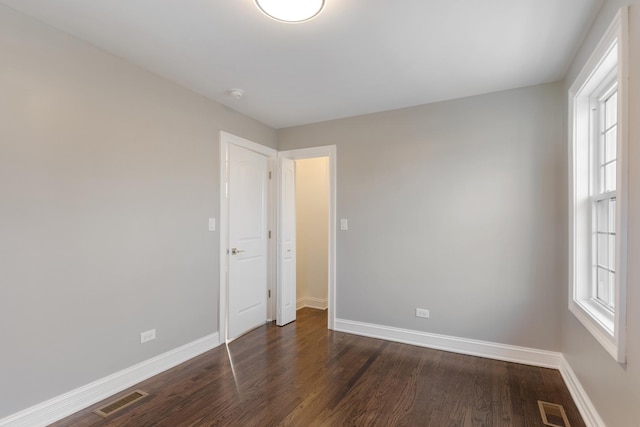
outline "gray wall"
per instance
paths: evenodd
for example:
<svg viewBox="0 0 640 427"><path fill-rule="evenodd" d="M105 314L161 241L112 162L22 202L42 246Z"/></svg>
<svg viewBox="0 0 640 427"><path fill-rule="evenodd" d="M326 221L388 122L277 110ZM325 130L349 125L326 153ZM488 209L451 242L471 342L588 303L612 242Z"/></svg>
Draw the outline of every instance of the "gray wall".
<svg viewBox="0 0 640 427"><path fill-rule="evenodd" d="M631 0L631 88L628 364L618 365L567 310L566 207L566 90L623 0L607 0L570 69L566 84L550 84L394 111L275 131L264 125L199 96L59 32L0 6L0 273L0 418L216 331L217 327L218 234L206 231L207 218L218 215L218 130L224 130L283 150L329 144L338 145L338 217L350 219L350 230L338 233L338 317L393 326L564 352L603 418L611 426L637 425L640 418L640 264L632 262L640 258L640 121L640 55L640 0ZM140 346L139 332L156 327L158 339ZM413 317L416 306L432 310L429 321Z"/></svg>
<svg viewBox="0 0 640 427"><path fill-rule="evenodd" d="M562 251L557 248L565 238L565 229L558 226L558 219L567 212L557 189L564 184L563 85L558 83L496 93L446 102L278 130L280 150L337 144L338 218L349 218L349 230L337 233L337 317L346 319L549 350L560 350L560 305L567 288L560 278ZM431 320L415 318L415 307L431 309Z"/></svg>
<svg viewBox="0 0 640 427"><path fill-rule="evenodd" d="M629 15L630 37L629 61L630 89L629 120L630 129L629 140L629 196L628 261L627 338L628 345L626 366L618 364L567 309L566 298L562 308L562 350L594 404L608 426L640 426L640 300L640 255L640 119L640 46L640 0L608 0L604 5L586 39L575 58L566 78L565 93L585 63L619 8L630 3ZM564 282L568 281L566 268L564 272Z"/></svg>
<svg viewBox="0 0 640 427"><path fill-rule="evenodd" d="M212 333L218 329L218 233L207 232L207 217L218 217L218 133L221 129L273 147L277 145L275 130L192 93L66 35L0 6L0 307L0 418ZM157 328L157 340L140 345L139 332Z"/></svg>

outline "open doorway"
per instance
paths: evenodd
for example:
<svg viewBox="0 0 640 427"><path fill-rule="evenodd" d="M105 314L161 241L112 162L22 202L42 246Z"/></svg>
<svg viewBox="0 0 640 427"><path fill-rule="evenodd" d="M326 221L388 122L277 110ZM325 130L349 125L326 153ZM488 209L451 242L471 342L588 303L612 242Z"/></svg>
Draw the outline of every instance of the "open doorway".
<svg viewBox="0 0 640 427"><path fill-rule="evenodd" d="M296 306L298 310L306 307L314 309L324 310L328 309L328 279L329 271L328 267L329 207L329 157L318 157L315 158L295 160L295 193L296 215L296 293L297 297Z"/></svg>
<svg viewBox="0 0 640 427"><path fill-rule="evenodd" d="M310 292L308 282L303 279L305 288L301 289L302 305L327 309L327 327L334 330L335 324L336 290L335 274L336 256L336 151L335 145L285 151L281 152L221 131L220 146L220 260L219 305L219 320L220 342L225 343L266 321L274 320L281 326L296 319L296 274L287 275L283 263L283 253L293 252L295 258L296 244L289 245L285 238L289 233L283 231L296 229L294 200L289 204L294 211L294 215L283 215L283 200L287 200L285 188L295 189L295 182L288 187L280 184L296 180L283 180L283 166L287 163L292 166L300 159L324 158L324 179L327 204L325 208L326 244L317 245L326 254L321 263L314 266L311 273L308 265L301 265L301 270L313 274L314 268L325 268L320 280L326 284L318 293ZM266 243L266 265L262 261L259 268L248 270L241 263L247 264L251 248L246 247L248 240L245 235L234 240L234 220L245 219L247 210L261 215L251 215L260 220L258 224L241 224L237 229L259 237L263 250ZM252 272L260 270L260 281L247 278L246 283L254 285L252 289L237 288L237 272ZM241 317L248 308L258 307L261 315L245 325L233 317L232 309ZM278 317L285 307L292 307L291 320L278 323ZM257 190L241 192L235 183L248 184L255 182ZM260 163L260 170L254 173L246 169L249 164ZM250 199L259 208L245 206L248 199L241 194L253 195ZM234 153L255 158L255 163L234 155ZM242 173L244 178L234 179L234 170ZM243 298L239 305L233 299L235 294ZM233 200L241 202L234 213ZM269 173L262 168L265 160L269 166ZM267 299L266 312L263 308L264 295ZM245 180L247 173L257 179ZM238 329L232 324L237 320ZM230 292L231 288L240 292ZM261 304L256 305L257 298Z"/></svg>
<svg viewBox="0 0 640 427"><path fill-rule="evenodd" d="M334 330L336 291L335 275L336 201L336 147L333 145L279 152L277 156L295 161L295 189L296 201L295 205L296 239L296 308L308 307L314 309L327 310L327 327Z"/></svg>

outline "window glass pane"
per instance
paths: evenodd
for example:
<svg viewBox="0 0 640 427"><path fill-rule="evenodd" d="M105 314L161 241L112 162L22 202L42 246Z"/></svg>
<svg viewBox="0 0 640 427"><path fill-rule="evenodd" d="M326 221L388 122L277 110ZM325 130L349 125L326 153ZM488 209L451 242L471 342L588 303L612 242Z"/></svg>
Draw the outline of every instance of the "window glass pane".
<svg viewBox="0 0 640 427"><path fill-rule="evenodd" d="M608 230L612 232L616 232L616 199L610 199L608 206L609 207L608 218L609 223Z"/></svg>
<svg viewBox="0 0 640 427"><path fill-rule="evenodd" d="M596 261L597 265L603 267L611 269L611 266L609 262L609 235L605 234L598 234L596 243L597 247L597 259Z"/></svg>
<svg viewBox="0 0 640 427"><path fill-rule="evenodd" d="M613 95L608 98L605 102L605 130L616 124L617 120L617 91Z"/></svg>
<svg viewBox="0 0 640 427"><path fill-rule="evenodd" d="M598 267L597 272L597 277L596 298L606 305L609 305L609 297L610 296L609 281L610 273L607 271Z"/></svg>
<svg viewBox="0 0 640 427"><path fill-rule="evenodd" d="M617 141L617 127L614 127L608 131L605 135L605 150L604 161L609 162L616 159L616 149L617 149L616 145Z"/></svg>
<svg viewBox="0 0 640 427"><path fill-rule="evenodd" d="M596 216L596 231L601 232L606 232L610 231L610 222L609 218L610 208L610 203L609 199L597 201L595 206L596 210L595 214Z"/></svg>
<svg viewBox="0 0 640 427"><path fill-rule="evenodd" d="M616 189L616 161L606 165L605 168L605 191L612 191Z"/></svg>
<svg viewBox="0 0 640 427"><path fill-rule="evenodd" d="M609 267L610 269L615 271L615 235L609 235L608 248L608 259L610 264Z"/></svg>

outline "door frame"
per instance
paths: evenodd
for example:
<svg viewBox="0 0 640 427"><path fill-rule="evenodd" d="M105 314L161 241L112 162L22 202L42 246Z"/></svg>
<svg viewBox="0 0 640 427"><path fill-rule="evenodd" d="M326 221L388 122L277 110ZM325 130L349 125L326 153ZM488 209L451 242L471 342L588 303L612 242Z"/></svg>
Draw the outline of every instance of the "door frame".
<svg viewBox="0 0 640 427"><path fill-rule="evenodd" d="M328 261L328 329L335 330L336 310L336 213L337 165L337 150L336 145L328 145L326 146L319 146L310 148L296 149L278 152L278 157L282 157L294 160L299 160L323 157L328 157L329 161L329 206ZM275 297L272 302L275 303Z"/></svg>
<svg viewBox="0 0 640 427"><path fill-rule="evenodd" d="M277 159L277 150L231 134L220 130L219 172L220 189L219 198L220 202L219 209L219 267L219 340L220 344L226 344L228 340L228 263L229 259L228 248L228 228L229 224L228 215L227 181L228 175L228 146L232 144L258 153L266 156L268 161L268 169L271 177L268 182L267 189L267 219L268 229L272 231L272 235L267 244L267 289L264 291L273 293L275 282L275 247L276 237L273 232L275 228L275 180L273 174L274 166ZM267 298L267 317L264 321L269 321L273 316L271 300L275 298Z"/></svg>

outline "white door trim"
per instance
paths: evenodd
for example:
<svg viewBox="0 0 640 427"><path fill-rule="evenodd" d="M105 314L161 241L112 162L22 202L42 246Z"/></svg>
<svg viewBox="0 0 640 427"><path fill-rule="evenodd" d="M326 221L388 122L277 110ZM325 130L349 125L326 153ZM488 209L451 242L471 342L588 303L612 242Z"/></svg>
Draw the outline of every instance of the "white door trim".
<svg viewBox="0 0 640 427"><path fill-rule="evenodd" d="M220 234L219 247L219 264L220 268L219 285L219 339L221 344L227 343L228 307L228 280L227 276L228 268L228 201L226 196L227 192L228 162L228 145L232 144L264 155L269 158L269 170L273 172L277 154L276 150L240 137L221 131L220 136L219 166L220 174L219 178L220 186L219 196L220 200L219 225ZM268 290L273 293L275 281L275 235L268 242L267 272ZM268 216L268 225L270 230L275 230L274 224L275 218L275 190L274 186L275 180L271 179L268 185L268 200L267 204ZM267 320L273 318L270 301L267 301Z"/></svg>
<svg viewBox="0 0 640 427"><path fill-rule="evenodd" d="M284 151L278 152L278 157L284 157L294 160L298 160L321 157L329 157L329 238L328 247L329 248L328 261L328 329L334 330L336 319L336 217L337 163L337 150L336 145L330 145L316 147Z"/></svg>

